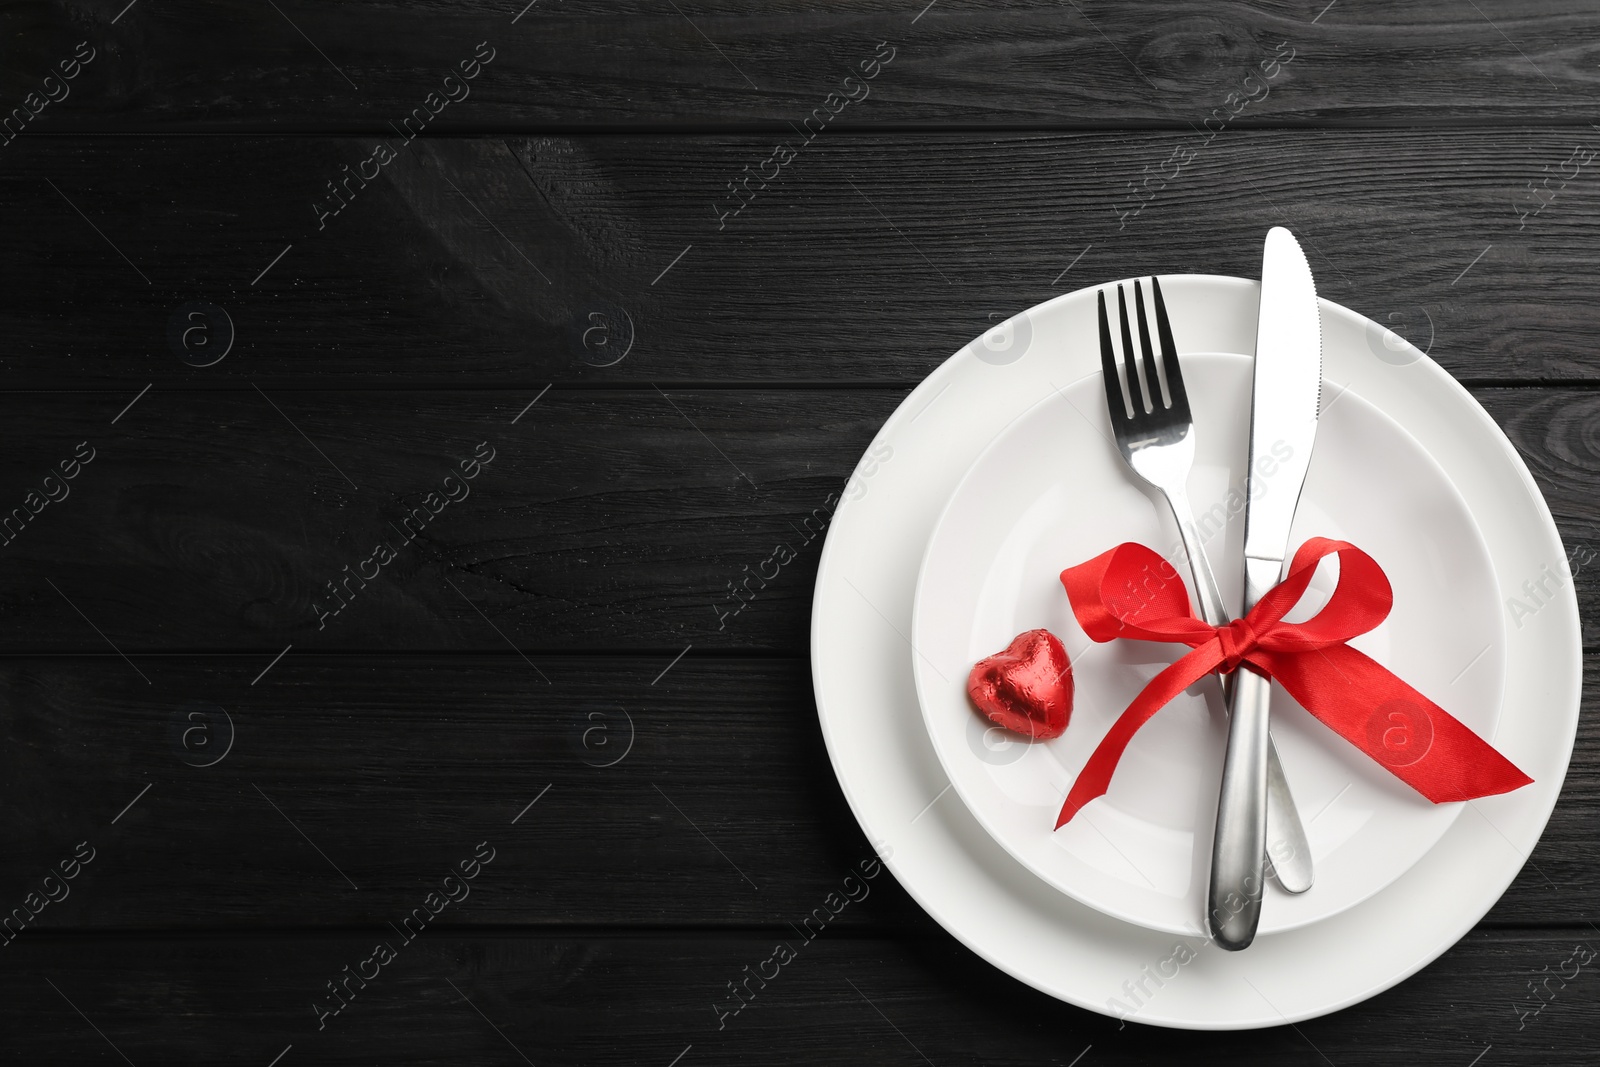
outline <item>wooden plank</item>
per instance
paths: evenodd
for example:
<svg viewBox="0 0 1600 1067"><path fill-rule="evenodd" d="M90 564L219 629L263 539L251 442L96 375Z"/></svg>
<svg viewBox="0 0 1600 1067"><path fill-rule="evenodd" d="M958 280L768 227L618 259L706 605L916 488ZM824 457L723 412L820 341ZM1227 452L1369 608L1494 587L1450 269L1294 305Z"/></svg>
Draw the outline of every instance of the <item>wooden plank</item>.
<svg viewBox="0 0 1600 1067"><path fill-rule="evenodd" d="M1392 990L1333 1016L1259 1031L1205 1034L1129 1025L1055 1001L1004 975L942 934L892 939L838 936L830 929L799 945L764 988L751 979L751 997L737 1014L717 1014L734 1000L727 986L762 968L788 931L724 936L466 935L428 929L408 944L385 929L339 936L44 938L14 944L0 981L11 1020L6 1044L22 1062L42 1064L192 1062L371 1064L377 1047L386 1063L747 1064L782 1048L784 1063L990 1064L1146 1064L1154 1062L1385 1065L1425 1047L1430 1063L1467 1065L1491 1047L1494 1064L1593 1063L1591 1037L1600 1009L1592 992L1595 933L1581 928L1470 934L1436 963ZM336 1002L325 983L347 979L350 993L338 1015L317 1014ZM387 965L367 964L384 938L395 953ZM374 976L363 986L345 976L345 967ZM1537 1002L1528 984L1542 979L1549 991Z"/></svg>
<svg viewBox="0 0 1600 1067"><path fill-rule="evenodd" d="M436 93L454 92L461 100L442 107L436 125L447 130L760 124L780 129L818 107L885 40L898 51L864 98L840 117L852 127L951 123L1076 127L1199 124L1216 108L1240 125L1300 123L1421 123L1457 120L1590 122L1593 56L1580 43L1600 34L1600 16L1580 2L1545 0L1483 10L1436 0L1396 7L1369 0L1304 0L1271 6L1169 0L1133 9L1105 4L1058 5L1037 0L982 8L949 0L818 5L789 0L751 7L719 0L680 3L520 0L397 8L379 4L115 4L92 14L59 0L11 8L0 28L17 46L0 89L7 110L33 93L55 95L24 128L29 132L383 128ZM482 41L496 58L462 89L442 82ZM84 41L96 56L70 83L45 83ZM1279 54L1295 57L1287 66L1262 66Z"/></svg>
<svg viewBox="0 0 1600 1067"><path fill-rule="evenodd" d="M286 656L254 685L269 656L194 655L138 657L149 683L116 656L1 660L7 742L0 754L11 817L0 824L0 916L24 904L83 842L95 855L57 903L42 904L17 943L49 930L330 928L398 922L485 840L497 856L471 896L439 919L450 926L721 927L796 923L874 854L843 801L817 728L807 661L704 656L696 650L675 663L664 657L499 656ZM1565 790L1531 862L1487 919L1491 925L1581 921L1600 904L1592 874L1600 855L1592 830L1600 811L1600 657L1590 657L1584 720ZM927 922L890 875L839 916L839 924L884 932Z"/></svg>
<svg viewBox="0 0 1600 1067"><path fill-rule="evenodd" d="M10 475L0 486L7 579L0 591L0 646L12 652L109 651L249 650L268 658L292 643L299 654L363 649L645 651L671 656L686 647L806 653L813 580L825 528L847 477L901 397L901 390L601 390L304 392L246 388L0 394ZM1600 486L1588 437L1600 400L1592 389L1479 389L1535 470L1572 551L1600 551L1595 529ZM1578 577L1590 645L1600 643L1600 587L1591 564ZM69 481L50 477L87 442L95 457ZM776 574L751 579L780 545L794 555ZM459 478L459 465L494 455L473 480Z"/></svg>
<svg viewBox="0 0 1600 1067"><path fill-rule="evenodd" d="M1148 272L1256 275L1264 229L1287 223L1306 241L1322 293L1408 336L1464 381L1596 381L1590 341L1600 329L1600 201L1594 194L1600 132L1473 128L1420 131L1228 131L1209 142L1193 133L835 136L806 143L767 186L730 184L772 170L774 136L462 138L175 138L25 138L6 148L0 198L13 215L41 222L12 230L0 256L9 294L0 309L7 388L188 386L256 382L265 387L480 384L534 390L548 383L793 382L913 383L1001 318L1080 286Z"/></svg>
<svg viewBox="0 0 1600 1067"><path fill-rule="evenodd" d="M1594 429L1600 419L1600 393L1577 391L1566 393L1566 403L1541 390L1491 389L1474 392L1518 449L1545 498L1565 544L1586 649L1600 644L1600 616L1593 605L1600 605L1600 526L1589 502L1600 498L1600 466L1597 462ZM1545 591L1525 588L1522 583L1539 580L1539 575L1509 576L1506 582L1508 625L1514 626L1527 617L1521 611L1542 608L1542 601L1559 587L1549 585Z"/></svg>
<svg viewBox="0 0 1600 1067"><path fill-rule="evenodd" d="M897 393L600 391L311 393L249 389L149 392L113 427L111 420L133 394L3 394L15 478L6 491L11 577L0 600L0 633L10 649L208 649L247 648L272 654L293 642L301 654L340 648L589 649L782 646L803 653L810 588L825 526L845 480ZM797 556L758 596L742 581L782 542ZM43 481L86 440L96 455L72 482ZM70 494L56 504L26 494L53 486ZM32 500L38 517L11 515Z"/></svg>
<svg viewBox="0 0 1600 1067"><path fill-rule="evenodd" d="M8 860L0 883L7 909L20 904L83 841L97 853L64 901L43 908L35 929L314 926L397 922L484 840L498 853L478 892L442 921L466 924L718 924L798 921L873 851L855 826L827 767L804 661L589 657L335 657L289 654L253 684L270 657L178 656L139 659L150 684L117 657L6 661L8 743L0 751L14 816L0 832ZM847 921L898 924L913 904L885 878Z"/></svg>

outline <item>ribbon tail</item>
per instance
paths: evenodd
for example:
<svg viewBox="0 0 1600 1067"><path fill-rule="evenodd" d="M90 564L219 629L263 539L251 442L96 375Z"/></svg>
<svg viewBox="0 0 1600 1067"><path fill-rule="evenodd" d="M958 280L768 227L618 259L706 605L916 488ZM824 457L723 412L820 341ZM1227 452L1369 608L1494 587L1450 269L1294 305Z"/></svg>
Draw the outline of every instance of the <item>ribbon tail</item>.
<svg viewBox="0 0 1600 1067"><path fill-rule="evenodd" d="M1138 730L1158 711L1180 693L1214 670L1222 660L1220 644L1213 640L1193 650L1155 676L1118 718L1093 752L1071 787L1059 814L1055 829L1066 824L1088 803L1106 793L1115 769L1124 751Z"/></svg>
<svg viewBox="0 0 1600 1067"><path fill-rule="evenodd" d="M1320 650L1320 654L1271 655L1265 658L1271 674L1311 714L1433 803L1461 801L1509 792L1533 780L1460 721L1366 655L1345 645L1335 645Z"/></svg>

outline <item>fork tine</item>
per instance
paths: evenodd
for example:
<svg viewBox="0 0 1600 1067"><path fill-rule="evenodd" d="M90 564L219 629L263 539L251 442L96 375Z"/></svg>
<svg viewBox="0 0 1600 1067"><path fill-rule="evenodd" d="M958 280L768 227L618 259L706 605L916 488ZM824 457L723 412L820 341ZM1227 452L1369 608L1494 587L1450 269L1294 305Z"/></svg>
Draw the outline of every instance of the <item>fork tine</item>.
<svg viewBox="0 0 1600 1067"><path fill-rule="evenodd" d="M1145 381L1152 411L1165 408L1155 361L1155 354L1149 332L1141 283L1136 280L1134 286L1136 311L1140 344L1145 375Z"/></svg>
<svg viewBox="0 0 1600 1067"><path fill-rule="evenodd" d="M1189 404L1170 323L1158 279L1152 276L1152 285L1158 336L1161 348L1162 364L1166 374L1173 415L1181 420L1188 420L1190 416Z"/></svg>
<svg viewBox="0 0 1600 1067"><path fill-rule="evenodd" d="M1104 293L1098 291L1099 335L1103 376L1109 413L1115 428L1118 421L1127 419L1129 410L1117 368L1117 359L1113 348Z"/></svg>
<svg viewBox="0 0 1600 1067"><path fill-rule="evenodd" d="M1121 338L1122 342L1123 362L1127 377L1130 402L1134 419L1151 411L1147 397L1139 384L1130 325L1123 286L1119 283L1117 288Z"/></svg>

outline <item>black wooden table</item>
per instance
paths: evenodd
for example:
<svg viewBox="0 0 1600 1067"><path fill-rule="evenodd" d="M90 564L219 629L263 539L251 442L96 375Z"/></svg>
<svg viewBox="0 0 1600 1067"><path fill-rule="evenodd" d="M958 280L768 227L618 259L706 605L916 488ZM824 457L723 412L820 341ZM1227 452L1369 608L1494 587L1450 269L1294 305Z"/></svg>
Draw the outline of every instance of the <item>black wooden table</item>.
<svg viewBox="0 0 1600 1067"><path fill-rule="evenodd" d="M476 0L408 5L294 0L37 0L0 9L1 557L1 818L0 1057L15 1063L369 1064L1130 1063L1595 1063L1600 974L1550 980L1581 946L1600 946L1595 872L1600 736L1585 723L1562 798L1538 849L1502 902L1445 957L1393 990L1335 1016L1267 1031L1210 1036L1127 1026L1038 995L961 948L885 876L734 1019L715 1006L869 851L826 760L810 687L807 632L819 537L750 598L732 590L841 486L876 429L921 377L1000 317L1091 282L1142 273L1255 274L1265 228L1289 224L1305 241L1323 294L1403 332L1467 385L1521 449L1578 561L1594 554L1600 482L1600 126L1600 13L1578 2L1003 3L768 0ZM1591 650L1599 581L1576 568Z"/></svg>

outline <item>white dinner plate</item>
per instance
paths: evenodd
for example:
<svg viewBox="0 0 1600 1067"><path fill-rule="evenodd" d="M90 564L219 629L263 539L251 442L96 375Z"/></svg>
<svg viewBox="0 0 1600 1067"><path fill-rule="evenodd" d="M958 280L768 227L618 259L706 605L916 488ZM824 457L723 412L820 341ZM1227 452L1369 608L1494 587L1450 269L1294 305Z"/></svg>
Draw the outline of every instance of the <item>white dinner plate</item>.
<svg viewBox="0 0 1600 1067"><path fill-rule="evenodd" d="M1173 701L1142 728L1119 762L1109 791L1057 831L1056 818L1069 786L1119 714L1155 674L1190 649L1131 640L1095 646L1077 625L1059 572L1129 540L1154 547L1186 573L1179 532L1165 499L1135 479L1115 449L1099 371L1052 391L1004 430L978 457L933 528L914 601L911 656L925 721L947 775L987 831L1036 875L1086 904L1132 923L1180 934L1202 931L1214 817L1227 731L1219 684L1206 681ZM1439 703L1482 737L1493 738L1500 708L1504 653L1500 600L1490 556L1467 506L1436 462L1393 420L1349 389L1328 393L1290 545L1318 535L1350 541L1376 558L1393 584L1396 605L1385 623L1350 642ZM1257 936L1313 923L1351 907L1388 885L1427 852L1460 813L1461 804L1435 805L1309 715L1279 687L1274 687L1272 732L1308 834L1316 880L1311 891L1294 896L1269 883ZM1239 613L1252 361L1238 355L1184 355L1183 360L1198 447L1188 490L1231 613ZM965 683L972 664L1038 627L1062 638L1074 663L1075 704L1069 730L1054 741L1030 743L989 723L970 704ZM1303 619L1326 602L1338 567L1330 558L1289 620ZM1182 324L1174 324L1179 352L1186 351Z"/></svg>
<svg viewBox="0 0 1600 1067"><path fill-rule="evenodd" d="M1559 793L1573 745L1582 682L1578 615L1565 553L1547 507L1517 453L1482 408L1432 361L1378 325L1329 301L1321 301L1326 379L1334 392L1347 387L1399 421L1446 473L1480 527L1503 599L1541 578L1557 593L1504 628L1504 710L1491 742L1535 782L1509 794L1473 801L1426 855L1385 889L1337 915L1293 930L1262 936L1245 952L1226 953L1195 936L1156 931L1118 920L1065 895L1027 870L991 838L949 785L919 710L908 645L915 580L934 522L966 472L995 435L1054 389L1098 370L1093 290L1056 298L1014 318L951 357L914 390L879 431L835 512L819 567L812 619L813 678L821 726L838 779L857 819L908 892L955 937L1000 969L1047 994L1098 1012L1154 1024L1199 1029L1235 1029L1275 1025L1327 1014L1392 986L1436 958L1479 921L1510 884L1539 838ZM1259 284L1208 275L1163 279L1168 308L1189 352L1252 353Z"/></svg>

